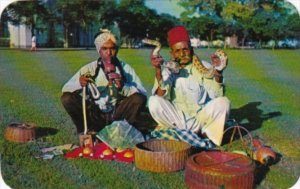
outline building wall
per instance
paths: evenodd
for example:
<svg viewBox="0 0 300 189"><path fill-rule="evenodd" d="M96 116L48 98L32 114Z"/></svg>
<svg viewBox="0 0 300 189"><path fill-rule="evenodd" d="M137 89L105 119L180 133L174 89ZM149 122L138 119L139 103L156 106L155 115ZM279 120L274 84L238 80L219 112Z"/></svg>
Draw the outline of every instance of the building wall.
<svg viewBox="0 0 300 189"><path fill-rule="evenodd" d="M10 47L13 48L30 48L31 46L31 31L29 27L25 25L13 25L10 23L8 23L8 28L10 36Z"/></svg>
<svg viewBox="0 0 300 189"><path fill-rule="evenodd" d="M228 37L225 38L225 45L230 48L237 48L238 46L238 37L235 35Z"/></svg>

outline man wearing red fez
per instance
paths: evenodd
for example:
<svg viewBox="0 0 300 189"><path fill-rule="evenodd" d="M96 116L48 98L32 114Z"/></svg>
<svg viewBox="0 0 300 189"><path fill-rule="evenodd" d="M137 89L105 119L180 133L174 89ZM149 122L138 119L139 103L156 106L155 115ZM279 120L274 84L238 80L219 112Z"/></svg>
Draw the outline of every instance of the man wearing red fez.
<svg viewBox="0 0 300 189"><path fill-rule="evenodd" d="M211 56L211 64L205 61L201 61L195 54L191 46L189 34L184 26L177 26L168 31L168 41L170 48L171 61L165 62L162 58L158 58L154 56L151 57L151 62L155 69L155 82L152 91L152 95L149 99L149 109L152 116L157 123L159 129L164 129L175 128L185 130L189 130L201 136L205 136L216 145L221 145L222 141L224 126L226 120L229 114L230 106L230 101L224 96L223 87L224 86L222 73L227 65L227 57L225 53L219 50ZM169 63L174 61L179 69L176 71L167 66Z"/></svg>

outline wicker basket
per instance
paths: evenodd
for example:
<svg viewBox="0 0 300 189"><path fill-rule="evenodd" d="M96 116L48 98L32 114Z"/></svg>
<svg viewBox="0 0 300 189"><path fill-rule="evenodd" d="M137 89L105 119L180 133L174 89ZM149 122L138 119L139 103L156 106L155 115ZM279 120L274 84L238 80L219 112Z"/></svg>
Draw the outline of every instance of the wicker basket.
<svg viewBox="0 0 300 189"><path fill-rule="evenodd" d="M187 143L178 141L168 140L157 140L153 139L155 140L151 140L141 143L137 144L135 150L135 164L137 168L147 171L158 172L171 172L180 170L184 169L186 161L190 153L191 149L191 145Z"/></svg>
<svg viewBox="0 0 300 189"><path fill-rule="evenodd" d="M23 143L34 140L36 135L35 130L36 126L34 124L16 123L12 123L8 125L5 130L4 136L6 140L13 142Z"/></svg>
<svg viewBox="0 0 300 189"><path fill-rule="evenodd" d="M246 189L250 189L254 188L254 178L255 164L251 159L244 155L226 152L212 151L214 152L202 152L194 155L190 157L187 161L185 172L185 182L190 189L194 189L198 188L205 189L220 189L218 188L234 189L241 188Z"/></svg>

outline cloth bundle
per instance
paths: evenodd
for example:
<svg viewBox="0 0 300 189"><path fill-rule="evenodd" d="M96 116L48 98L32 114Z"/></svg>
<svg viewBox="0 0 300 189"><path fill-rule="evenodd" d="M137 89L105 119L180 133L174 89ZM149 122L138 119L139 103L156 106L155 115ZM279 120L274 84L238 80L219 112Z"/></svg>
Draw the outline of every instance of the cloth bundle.
<svg viewBox="0 0 300 189"><path fill-rule="evenodd" d="M211 149L215 147L215 145L208 139L207 138L203 139L191 131L189 130L174 128L167 128L169 129L165 129L155 130L150 133L150 136L153 138L169 140L172 140L183 141L190 144L195 147L205 149Z"/></svg>

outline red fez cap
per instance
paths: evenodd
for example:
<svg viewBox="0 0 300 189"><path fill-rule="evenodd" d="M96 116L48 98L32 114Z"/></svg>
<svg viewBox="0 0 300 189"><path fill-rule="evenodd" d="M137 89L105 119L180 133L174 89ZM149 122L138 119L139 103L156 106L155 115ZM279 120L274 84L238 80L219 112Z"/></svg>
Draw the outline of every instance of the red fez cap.
<svg viewBox="0 0 300 189"><path fill-rule="evenodd" d="M190 40L188 32L184 26L177 26L175 27L170 30L169 29L168 36L168 42L170 47L176 43L179 42L185 41L189 42Z"/></svg>

